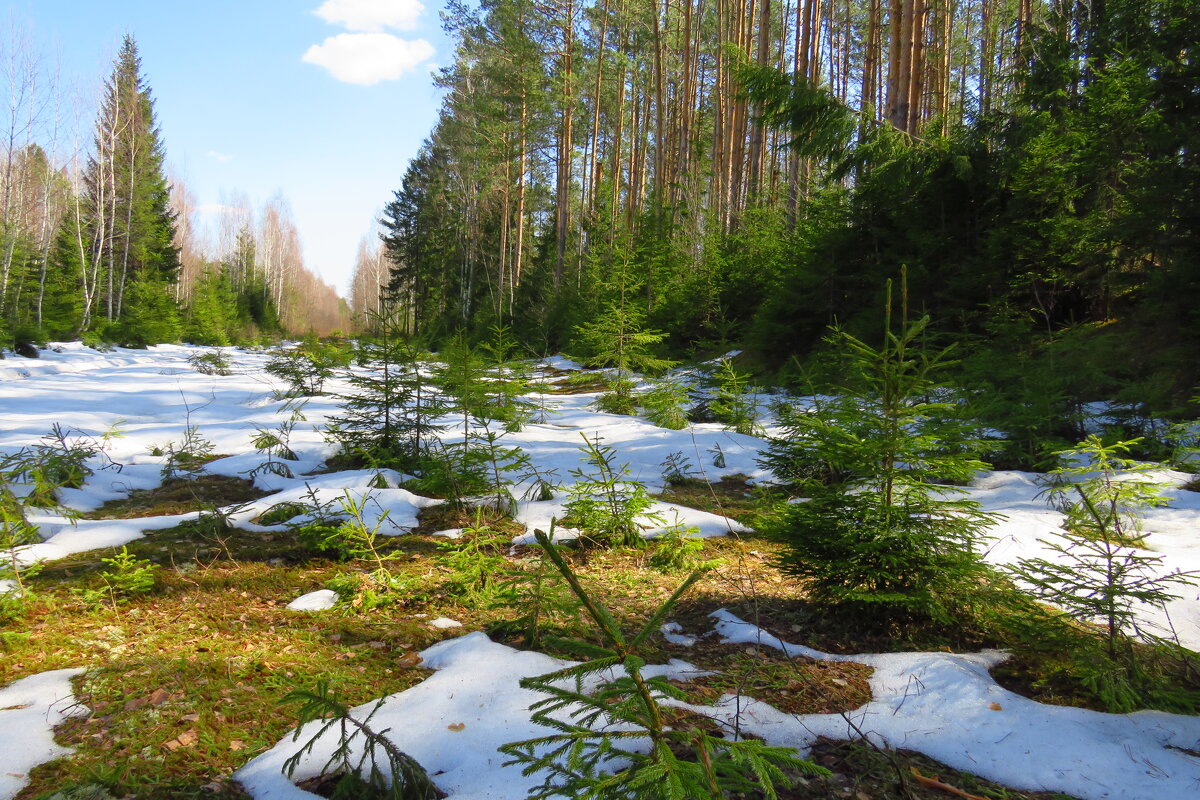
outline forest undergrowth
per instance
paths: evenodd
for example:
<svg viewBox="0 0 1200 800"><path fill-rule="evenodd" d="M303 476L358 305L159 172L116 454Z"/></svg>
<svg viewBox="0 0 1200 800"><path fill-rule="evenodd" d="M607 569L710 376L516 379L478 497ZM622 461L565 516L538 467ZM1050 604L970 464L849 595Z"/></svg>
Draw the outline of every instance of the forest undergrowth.
<svg viewBox="0 0 1200 800"><path fill-rule="evenodd" d="M1141 468L1129 455L1143 443L1118 439L1116 429L1057 453L1061 466L1045 478L1081 554L1066 573L1030 561L1009 572L983 564L977 542L993 517L956 495L995 446L954 398L949 351L929 349L926 318L909 319L903 301L887 314L883 344L877 347L836 329L828 342L843 364L840 390L802 405L776 405L761 461L776 477L769 485L727 472L720 446L696 460L677 452L664 462L654 497L601 438L582 436L570 477L541 467L507 437L546 416L548 399L583 390L669 421L673 407L736 432L745 420L765 419L765 392L729 361L690 366L675 375L711 373L689 391L654 394L665 381L620 371L542 370L507 344L501 328L488 349L461 344L432 357L386 324L351 350L336 343L292 349L270 361L293 422L303 419L302 397L322 397L333 379L341 409L325 432L338 451L327 470L366 468L382 490L398 485L445 502L424 509L407 535L385 536L365 497L346 492L267 506L253 521L283 529L250 530L233 522L238 509L268 496L246 480L202 474L214 455L202 431L189 425L182 441L160 447L164 482L86 514L97 521L196 512L199 516L116 548L83 553L29 568L8 562L23 587L5 601L0 684L52 668L84 666L75 699L91 711L58 731L76 753L35 769L21 799L92 796L54 792L95 790L95 797L241 797L232 772L282 738L297 722L279 703L302 696L327 712L405 690L425 678L418 652L463 630L482 630L497 641L566 658L617 658L633 683L601 684L613 714L631 714L663 747L614 777L594 763L578 773L512 743L510 755L558 772L573 797L623 779L635 794L642 770L674 770L712 797L934 797L940 791L931 775L983 797L1041 797L977 781L914 756L857 744L821 743L809 762L752 743L744 753L718 739L703 715L675 718L642 693L638 665L684 658L712 675L655 689L704 707L728 692L757 698L789 714L847 714L870 700L870 667L784 656L765 647L724 644L709 636L712 612L723 608L781 638L831 653L1006 650L1013 655L994 672L1002 686L1042 702L1113 711L1154 708L1195 713L1200 687L1194 654L1143 632L1127 610L1130 597L1161 603L1189 574L1150 579L1126 546L1140 542L1140 513L1162 501L1156 484L1126 480ZM35 489L5 496L7 551L20 547L34 502L59 508L56 490L87 479L72 448L95 446L61 435L7 458L5 480ZM513 518L521 501L564 497L560 523L581 529L575 540L510 545L526 529ZM650 511L656 499L721 515L749 529L706 540ZM291 477L296 462L287 424L258 430L254 444L272 475ZM1036 574L1041 599L1063 606L1061 594L1086 581L1110 603L1072 606L1073 619L1016 588ZM324 586L337 595L333 610L302 615L285 608L294 597ZM617 331L607 334L618 364L656 344ZM657 632L669 613L675 633L695 640L685 647ZM1089 547L1107 556L1108 579L1099 572ZM435 628L435 619L454 619L462 628ZM367 795L387 789L364 778ZM558 700L592 703L585 693Z"/></svg>

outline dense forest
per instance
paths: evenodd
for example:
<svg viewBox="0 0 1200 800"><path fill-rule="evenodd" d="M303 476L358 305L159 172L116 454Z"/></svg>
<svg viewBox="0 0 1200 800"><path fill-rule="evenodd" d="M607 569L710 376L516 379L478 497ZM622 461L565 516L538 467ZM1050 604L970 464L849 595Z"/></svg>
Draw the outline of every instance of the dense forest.
<svg viewBox="0 0 1200 800"><path fill-rule="evenodd" d="M456 58L438 79L446 94L440 118L385 210L382 253L363 249L352 304L361 311L391 302L403 311L408 329L436 341L461 330L481 338L492 325L511 325L537 352L563 348L587 356L586 322L618 313L632 325L669 333L664 346L680 355L735 341L757 357L756 366L784 377L815 364L830 324L861 335L877 330L884 282L906 268L909 306L932 317L934 331L964 343L963 377L999 406L1033 408L1040 418L1064 417L1086 400L1115 399L1178 410L1195 391L1200 278L1197 248L1200 14L1183 0L1116 0L1076 3L1029 0L678 0L486 0L477 6L452 2L443 17L457 44ZM1007 429L1034 422L1005 419Z"/></svg>
<svg viewBox="0 0 1200 800"><path fill-rule="evenodd" d="M1200 783L1200 190L1200 14L1193 0L446 0L442 20L454 47L435 76L442 103L437 121L359 246L346 301L304 265L300 232L282 193L258 206L236 194L205 214L169 158L135 39L127 35L92 103L55 84L27 43L0 48L0 343L0 369L0 800L258 800L294 797L696 800L965 797L1186 800ZM387 42L403 56L417 2L330 0L310 13L348 29L312 49Z"/></svg>
<svg viewBox="0 0 1200 800"><path fill-rule="evenodd" d="M71 130L78 100L54 79L34 47L16 34L4 47L0 70L8 101L3 108L0 155L0 332L9 344L83 337L91 341L138 345L184 339L203 344L251 342L287 331L327 333L348 326L348 313L334 290L305 268L297 230L285 198L276 195L254 214L248 201L234 200L224 210L216 237L205 237L198 228L195 202L181 178L167 176L165 147L134 39L126 35L100 96L92 132Z"/></svg>
<svg viewBox="0 0 1200 800"><path fill-rule="evenodd" d="M496 326L511 326L531 351L596 356L591 326L604 320L662 335L658 355L679 358L739 346L746 366L779 381L823 376L830 325L864 337L877 330L884 283L904 271L910 311L932 316L931 335L960 343L959 383L976 391L983 416L1018 437L1080 440L1079 408L1098 398L1130 403L1134 414L1182 412L1196 391L1200 268L1197 263L1198 14L1183 0L1113 0L1083 4L996 0L681 0L677 2L487 0L479 4L449 3L443 16L457 53L436 78L445 96L439 119L358 253L349 306L304 266L298 232L282 195L254 210L245 198L226 202L215 230L202 231L187 184L167 171L165 146L134 40L127 36L101 92L92 130L71 132L70 94L49 79L27 42L6 47L0 246L0 324L9 343L78 337L129 344L182 340L211 345L350 328L385 307L399 313L406 330L435 346L460 333L481 341Z"/></svg>

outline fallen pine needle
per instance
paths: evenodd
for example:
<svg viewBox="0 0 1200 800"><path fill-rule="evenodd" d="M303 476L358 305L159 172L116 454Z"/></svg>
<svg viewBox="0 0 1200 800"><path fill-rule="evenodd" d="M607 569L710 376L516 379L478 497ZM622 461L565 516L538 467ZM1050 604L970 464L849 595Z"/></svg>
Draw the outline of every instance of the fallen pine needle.
<svg viewBox="0 0 1200 800"><path fill-rule="evenodd" d="M926 786L942 790L967 800L987 800L987 799L967 792L942 782L935 777L932 778L922 775L914 765L910 769L913 776L918 782Z"/></svg>

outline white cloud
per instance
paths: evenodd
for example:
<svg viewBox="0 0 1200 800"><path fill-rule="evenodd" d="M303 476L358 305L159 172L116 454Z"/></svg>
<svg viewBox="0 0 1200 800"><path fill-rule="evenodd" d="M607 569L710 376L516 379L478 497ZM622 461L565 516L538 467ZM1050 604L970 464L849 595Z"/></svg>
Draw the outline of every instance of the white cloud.
<svg viewBox="0 0 1200 800"><path fill-rule="evenodd" d="M234 156L218 152L214 150L209 150L206 155L221 163L225 163L233 160Z"/></svg>
<svg viewBox="0 0 1200 800"><path fill-rule="evenodd" d="M352 31L381 32L386 28L409 30L414 29L425 7L416 0L326 0L314 13L330 24L340 24Z"/></svg>
<svg viewBox="0 0 1200 800"><path fill-rule="evenodd" d="M325 67L337 80L362 85L372 85L381 81L397 79L434 55L434 48L427 41L420 39L410 41L385 33L340 34L328 38L321 44L310 47L303 57L302 61Z"/></svg>

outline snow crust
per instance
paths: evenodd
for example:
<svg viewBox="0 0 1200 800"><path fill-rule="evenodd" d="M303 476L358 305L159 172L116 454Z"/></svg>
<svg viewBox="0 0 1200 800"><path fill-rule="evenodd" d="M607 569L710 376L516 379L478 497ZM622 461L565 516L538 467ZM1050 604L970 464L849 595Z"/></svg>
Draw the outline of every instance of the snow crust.
<svg viewBox="0 0 1200 800"><path fill-rule="evenodd" d="M336 592L327 589L323 589L307 593L297 598L287 605L288 610L311 612L329 610L335 606L338 596Z"/></svg>
<svg viewBox="0 0 1200 800"><path fill-rule="evenodd" d="M35 766L70 754L73 750L55 743L52 729L71 717L87 715L88 709L75 703L70 682L71 678L82 673L83 669L61 669L28 676L0 689L0 800L10 800L28 783L27 773Z"/></svg>
<svg viewBox="0 0 1200 800"><path fill-rule="evenodd" d="M256 426L277 427L291 413L274 393L281 386L262 370L270 354L225 348L235 374L211 377L194 372L185 358L207 348L162 345L144 350L95 351L78 343L61 343L34 360L12 358L0 361L0 452L36 444L54 421L97 437L116 424L125 432L106 453L118 467L98 458L84 488L60 493L67 505L82 511L160 484L163 457L150 454L194 424L224 457L205 466L210 474L250 476L269 495L235 512L234 523L250 530L287 534L288 525L256 525L250 521L281 502L304 502L309 492L335 508L346 493L386 535L402 535L416 526L418 512L441 502L398 488L402 474L363 470L316 474L333 450L321 432L345 383L329 381L329 395L309 399L291 437L291 478L255 470L267 459L249 444ZM1003 655L922 653L833 656L781 641L727 614L717 614L715 626L723 637L813 658L856 661L873 667L872 701L846 718L834 715L792 717L749 698L727 698L705 712L729 722L740 712L740 725L773 743L805 747L818 735L845 737L860 729L880 743L919 750L949 764L1016 787L1067 792L1081 797L1171 800L1200 795L1200 760L1182 752L1200 750L1200 719L1147 711L1124 716L1040 705L1000 689L987 673ZM373 724L421 762L451 798L523 798L539 778L501 767L496 745L546 733L529 720L528 706L539 697L517 686L519 679L557 669L568 662L500 646L478 632L437 644L421 655L436 674L409 691L387 697ZM516 517L530 533L561 516L576 469L587 469L579 449L584 437L599 436L652 492L663 486L662 463L672 453L688 458L692 475L709 480L740 473L753 482L770 482L772 475L756 463L766 441L705 424L669 432L638 418L601 414L589 408L597 394L538 395L539 421L502 440L527 452L539 471L556 473L558 486L551 501L521 500ZM15 794L32 764L67 753L50 739L50 727L80 709L70 707L69 669L23 678L0 691L0 800ZM966 491L987 510L1001 514L985 557L996 565L1050 553L1040 541L1059 533L1063 517L1040 497L1039 475L1012 471L983 473ZM70 521L41 511L32 518L45 541L22 549L23 563L124 544L195 516L191 514L124 520ZM1144 528L1164 571L1200 569L1200 494L1175 488L1170 506L1147 512ZM237 775L256 798L309 798L278 772L284 759L304 742L287 740L245 766ZM1200 650L1200 588L1192 587L1164 609L1140 608L1141 623L1175 632L1184 646ZM655 508L671 524L695 526L699 536L728 535L746 530L727 518L660 502ZM1180 487L1190 476L1162 469L1152 477ZM310 776L324 764L320 748L296 777ZM543 363L557 370L577 370L578 364L557 357ZM669 626L663 633L681 643L695 639ZM760 420L768 434L778 430L765 407ZM462 435L453 427L442 434L449 443ZM688 671L679 661L656 669ZM648 537L662 528L646 524Z"/></svg>
<svg viewBox="0 0 1200 800"><path fill-rule="evenodd" d="M275 428L287 419L291 408L275 394L284 386L262 370L271 354L220 347L232 365L232 376L211 376L198 373L185 362L189 356L214 349L172 345L101 352L77 343L55 343L38 358L0 360L0 450L11 452L36 443L55 421L95 438L116 425L124 435L113 440L107 455L117 466L104 469L101 457L94 460L95 473L81 489L63 489L59 495L68 507L87 512L136 490L160 486L163 456L150 455L154 449L181 439L189 423L214 444L214 452L228 455L206 464L204 473L251 478L258 488L273 493L233 513L233 523L252 531L287 532L288 525L256 525L250 521L279 503L306 502L310 493L336 511L345 494L363 507L365 521L384 535L400 535L416 527L420 510L443 502L397 488L404 476L392 471L354 470L312 475L334 451L322 433L328 417L338 412L336 393L348 388L342 379L328 380L325 395L306 399L301 409L305 418L292 431L290 445L298 458L284 462L295 477L290 478L259 469L268 458L250 446L256 426ZM574 479L569 472L585 466L579 449L585 436L600 437L617 451L618 462L629 464L631 479L646 483L652 492L663 488L662 461L675 452L688 458L693 475L713 480L738 472L756 480L770 476L755 463L763 441L723 430L719 425L697 425L685 431L666 431L638 418L597 413L589 407L597 393L573 395L537 394L541 421L503 439L503 444L524 449L541 472L552 475L560 487L549 502L521 500L516 516L531 532L516 542L531 542L533 528L548 530L551 516L560 517ZM43 513L32 518L46 541L23 549L23 562L52 560L91 549L119 546L197 516L190 514L122 520L86 520L73 525L64 517ZM699 536L725 535L746 530L726 517L660 502L652 510L672 525L694 526ZM555 356L541 363L559 370L579 370L578 363ZM461 440L461 426L452 423L442 435L446 442ZM646 535L654 536L666 526L646 523ZM712 463L719 448L726 466L717 469ZM517 482L512 489L519 499L529 487ZM561 539L576 533L561 527Z"/></svg>
<svg viewBox="0 0 1200 800"><path fill-rule="evenodd" d="M545 777L540 775L522 776L520 766L503 766L507 758L496 751L502 744L550 734L554 731L531 721L529 707L544 695L519 687L520 679L545 674L575 663L528 651L520 651L491 641L483 632L474 632L433 645L421 653L423 666L437 671L429 678L406 691L386 697L369 724L376 731L388 730L388 738L401 750L416 759L450 800L523 800ZM311 738L317 726L301 727L298 741L290 735L233 775L256 800L309 800L316 796L296 787L281 771L283 763ZM311 755L303 760L292 779L299 781L316 776L336 743L322 736ZM646 668L646 675L664 674L685 679L703 674L681 660ZM363 719L376 704L369 703L352 710L356 718Z"/></svg>
<svg viewBox="0 0 1200 800"><path fill-rule="evenodd" d="M870 683L874 700L846 715L788 715L756 701L739 700L743 728L775 744L805 749L820 735L836 739L855 738L860 730L881 746L916 750L954 767L1019 789L1062 792L1088 800L1193 800L1200 785L1200 760L1176 748L1200 749L1200 718L1146 710L1125 716L1037 703L999 687L987 671L1005 658L995 650L975 654L897 653L854 656L832 655L784 642L723 610L713 614L723 640L772 647L789 654L824 660L860 663L875 668ZM736 713L734 698L725 697L719 705L728 714Z"/></svg>
<svg viewBox="0 0 1200 800"><path fill-rule="evenodd" d="M725 695L712 707L681 705L776 744L806 752L817 738L852 739L865 735L881 747L913 749L952 766L1022 790L1064 792L1086 800L1192 800L1200 783L1200 760L1181 751L1200 747L1200 718L1149 711L1118 715L1036 703L999 687L987 671L1006 657L996 650L972 654L912 653L833 655L787 643L723 610L714 613L715 629L723 641L779 649L790 656L859 663L872 667L872 701L845 715L792 715L747 696ZM437 672L412 689L386 697L370 725L420 762L451 800L522 800L543 776L522 777L516 767L504 767L497 746L549 733L531 721L529 707L541 696L518 686L520 678L545 674L571 664L536 652L522 652L490 641L485 634L477 632L439 643L421 653L423 665ZM283 762L311 738L314 727L300 730L298 742L289 736L234 775L256 800L298 800L311 797L280 773ZM297 781L319 774L333 744L322 739L294 776ZM668 674L684 680L704 674L678 660L647 668L647 674ZM362 719L375 704L366 704L353 711Z"/></svg>

